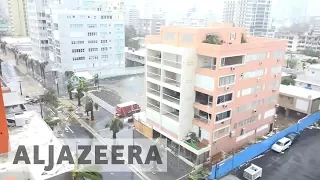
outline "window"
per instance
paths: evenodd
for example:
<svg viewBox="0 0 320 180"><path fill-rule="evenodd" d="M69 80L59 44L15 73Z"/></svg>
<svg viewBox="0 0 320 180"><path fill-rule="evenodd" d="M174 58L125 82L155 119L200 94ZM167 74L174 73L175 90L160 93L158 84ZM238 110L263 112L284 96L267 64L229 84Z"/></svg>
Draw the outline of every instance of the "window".
<svg viewBox="0 0 320 180"><path fill-rule="evenodd" d="M103 47L102 46L101 51L107 51L108 49L108 47Z"/></svg>
<svg viewBox="0 0 320 180"><path fill-rule="evenodd" d="M246 57L246 61L251 61L262 60L266 59L267 55L267 54L265 51L264 53L250 54L249 53Z"/></svg>
<svg viewBox="0 0 320 180"><path fill-rule="evenodd" d="M229 134L230 130L230 126L227 126L227 127L217 130L214 132L214 139L220 138L225 136Z"/></svg>
<svg viewBox="0 0 320 180"><path fill-rule="evenodd" d="M73 57L73 61L84 60L85 60L85 57Z"/></svg>
<svg viewBox="0 0 320 180"><path fill-rule="evenodd" d="M168 41L173 41L174 39L174 34L175 36L174 32L165 32L164 35L164 39Z"/></svg>
<svg viewBox="0 0 320 180"><path fill-rule="evenodd" d="M84 44L84 41L71 41L71 44Z"/></svg>
<svg viewBox="0 0 320 180"><path fill-rule="evenodd" d="M228 93L230 94L222 95L217 97L217 104L219 104L227 102L232 100L233 93Z"/></svg>
<svg viewBox="0 0 320 180"><path fill-rule="evenodd" d="M279 59L283 58L284 54L284 51L282 50L278 51L275 51L274 54L273 54L275 59Z"/></svg>
<svg viewBox="0 0 320 180"><path fill-rule="evenodd" d="M254 93L257 93L265 89L265 85L263 84L264 85L260 85L250 88L243 89L241 92L241 95L244 96Z"/></svg>
<svg viewBox="0 0 320 180"><path fill-rule="evenodd" d="M88 28L97 28L97 25L95 24L88 24L88 26L87 24Z"/></svg>
<svg viewBox="0 0 320 180"><path fill-rule="evenodd" d="M251 117L247 119L243 120L239 122L240 127L246 126L246 125L251 123L258 119L257 116L252 116L254 117Z"/></svg>
<svg viewBox="0 0 320 180"><path fill-rule="evenodd" d="M89 56L89 60L98 59L98 56Z"/></svg>
<svg viewBox="0 0 320 180"><path fill-rule="evenodd" d="M231 117L231 110L230 110L217 114L216 115L216 122L218 122L226 119Z"/></svg>
<svg viewBox="0 0 320 180"><path fill-rule="evenodd" d="M182 43L191 44L193 41L193 34L182 34L181 41Z"/></svg>
<svg viewBox="0 0 320 180"><path fill-rule="evenodd" d="M233 84L235 81L235 75L231 75L227 76L221 77L219 79L219 86L224 86Z"/></svg>
<svg viewBox="0 0 320 180"><path fill-rule="evenodd" d="M274 74L282 72L281 71L281 66L275 66L277 67L272 67L271 69L271 73Z"/></svg>
<svg viewBox="0 0 320 180"><path fill-rule="evenodd" d="M89 52L91 52L98 51L98 48L89 48Z"/></svg>
<svg viewBox="0 0 320 180"><path fill-rule="evenodd" d="M280 83L280 81L274 81L270 83L270 89L277 89L279 87Z"/></svg>
<svg viewBox="0 0 320 180"><path fill-rule="evenodd" d="M275 95L273 95L267 98L266 99L266 104L276 104L277 100L277 96Z"/></svg>
<svg viewBox="0 0 320 180"><path fill-rule="evenodd" d="M80 53L86 51L83 49L72 49L72 53Z"/></svg>
<svg viewBox="0 0 320 180"><path fill-rule="evenodd" d="M262 76L264 72L264 69L262 69L258 70L249 72L245 72L243 76L244 79L252 78Z"/></svg>
<svg viewBox="0 0 320 180"><path fill-rule="evenodd" d="M88 32L88 36L97 36L97 32Z"/></svg>
<svg viewBox="0 0 320 180"><path fill-rule="evenodd" d="M83 28L83 24L70 24L70 28Z"/></svg>
<svg viewBox="0 0 320 180"><path fill-rule="evenodd" d="M236 38L236 33L230 33L230 40L235 40Z"/></svg>
<svg viewBox="0 0 320 180"><path fill-rule="evenodd" d="M103 59L108 58L108 55L102 55L101 58Z"/></svg>
<svg viewBox="0 0 320 180"><path fill-rule="evenodd" d="M107 43L109 41L107 40L101 40L101 43Z"/></svg>
<svg viewBox="0 0 320 180"><path fill-rule="evenodd" d="M264 99L260 99L262 100L258 100L251 103L247 104L237 107L237 111L240 112L245 111L256 108L257 107L263 105L264 101Z"/></svg>
<svg viewBox="0 0 320 180"><path fill-rule="evenodd" d="M90 44L97 43L99 41L95 40L88 40L89 45Z"/></svg>

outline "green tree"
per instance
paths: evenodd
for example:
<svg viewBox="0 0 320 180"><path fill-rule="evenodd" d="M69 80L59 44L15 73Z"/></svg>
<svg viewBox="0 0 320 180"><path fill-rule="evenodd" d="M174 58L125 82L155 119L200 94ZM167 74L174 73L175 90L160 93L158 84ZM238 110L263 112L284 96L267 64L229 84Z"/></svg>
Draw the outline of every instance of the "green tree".
<svg viewBox="0 0 320 180"><path fill-rule="evenodd" d="M75 94L78 100L78 106L81 106L81 99L84 95L83 91L84 92L87 92L88 90L86 83L84 79L80 78L79 81L79 82L76 89L77 91L77 93Z"/></svg>
<svg viewBox="0 0 320 180"><path fill-rule="evenodd" d="M138 40L136 40L130 39L128 42L128 46L126 47L129 47L135 50L139 50L140 49L140 45Z"/></svg>
<svg viewBox="0 0 320 180"><path fill-rule="evenodd" d="M100 75L96 74L94 76L94 86L98 86L98 90L99 88L99 76Z"/></svg>
<svg viewBox="0 0 320 180"><path fill-rule="evenodd" d="M126 26L125 29L125 46L128 47L129 43L129 41L133 38L137 36L137 33L134 27L132 26Z"/></svg>
<svg viewBox="0 0 320 180"><path fill-rule="evenodd" d="M113 116L115 117L107 124L106 125L105 127L110 129L113 133L113 139L116 139L116 135L123 127L123 123L117 116Z"/></svg>
<svg viewBox="0 0 320 180"><path fill-rule="evenodd" d="M69 78L67 86L67 90L69 95L69 99L72 100L73 99L72 94L73 89L74 91L74 87L72 82Z"/></svg>
<svg viewBox="0 0 320 180"><path fill-rule="evenodd" d="M99 169L101 168L96 165L90 166L91 167L86 167L83 169L78 169L77 160L76 158L75 160L75 170L72 171L72 175L74 180L101 180L103 179L102 175L98 172L97 171L101 170Z"/></svg>
<svg viewBox="0 0 320 180"><path fill-rule="evenodd" d="M241 37L241 43L247 43L247 42L246 38L244 34L242 34Z"/></svg>
<svg viewBox="0 0 320 180"><path fill-rule="evenodd" d="M85 108L85 110L88 116L88 112L92 113L91 114L91 119L93 122L94 118L94 113L93 112L94 108L94 104L91 98L87 97Z"/></svg>
<svg viewBox="0 0 320 180"><path fill-rule="evenodd" d="M46 80L45 71L45 67L50 63L47 61L43 62L42 62L39 64L40 68L40 76L43 77L44 81Z"/></svg>
<svg viewBox="0 0 320 180"><path fill-rule="evenodd" d="M52 88L48 88L48 89L41 98L41 101L45 103L47 105L53 106L54 107L58 107L59 103L58 104L58 99L55 92Z"/></svg>
<svg viewBox="0 0 320 180"><path fill-rule="evenodd" d="M318 57L320 56L320 52L318 51L312 50L314 49L307 48L302 51L300 52L303 54L307 56Z"/></svg>
<svg viewBox="0 0 320 180"><path fill-rule="evenodd" d="M48 118L47 117L44 121L48 124L51 129L54 130L54 127L58 125L58 124L62 121L58 119L56 120L52 120Z"/></svg>
<svg viewBox="0 0 320 180"><path fill-rule="evenodd" d="M293 60L287 60L287 68L294 69L295 69L297 64L297 60L291 59Z"/></svg>
<svg viewBox="0 0 320 180"><path fill-rule="evenodd" d="M69 79L74 75L74 72L72 71L65 71L65 77Z"/></svg>
<svg viewBox="0 0 320 180"><path fill-rule="evenodd" d="M206 35L206 39L202 42L204 43L213 44L221 45L222 44L219 36L215 35Z"/></svg>
<svg viewBox="0 0 320 180"><path fill-rule="evenodd" d="M314 58L311 62L311 64L317 64L319 62L315 59Z"/></svg>
<svg viewBox="0 0 320 180"><path fill-rule="evenodd" d="M284 77L283 79L282 77L281 84L286 85L295 85L295 80L291 77Z"/></svg>

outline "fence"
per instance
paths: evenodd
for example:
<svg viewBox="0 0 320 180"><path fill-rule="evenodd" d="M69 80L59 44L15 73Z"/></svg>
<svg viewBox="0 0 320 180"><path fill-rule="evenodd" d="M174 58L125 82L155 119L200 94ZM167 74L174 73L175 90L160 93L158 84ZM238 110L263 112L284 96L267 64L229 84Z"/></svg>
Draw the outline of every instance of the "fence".
<svg viewBox="0 0 320 180"><path fill-rule="evenodd" d="M320 112L317 112L304 118L300 120L299 121L298 123L291 126L286 129L259 143L253 145L248 148L229 158L213 166L212 165L212 170L209 179L213 179L221 177L227 174L228 173L232 170L238 167L271 148L272 145L278 140L290 133L295 132L299 132L303 130L307 127L315 123L316 122L320 119Z"/></svg>

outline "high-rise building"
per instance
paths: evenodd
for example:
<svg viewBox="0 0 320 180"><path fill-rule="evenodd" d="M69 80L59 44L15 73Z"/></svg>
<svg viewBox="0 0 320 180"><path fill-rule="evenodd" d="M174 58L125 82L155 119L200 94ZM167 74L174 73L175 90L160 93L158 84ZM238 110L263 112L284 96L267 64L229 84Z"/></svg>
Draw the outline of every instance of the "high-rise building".
<svg viewBox="0 0 320 180"><path fill-rule="evenodd" d="M138 25L136 29L137 30L137 34L141 36L150 35L156 35L160 34L160 30L161 26L164 26L166 22L165 23L165 19L162 19L155 17L151 19L139 19L138 21Z"/></svg>
<svg viewBox="0 0 320 180"><path fill-rule="evenodd" d="M167 138L167 142L182 156L193 164L201 164L206 161L209 154L213 155L219 152L230 152L255 138L266 134L273 129L275 111L281 78L282 66L287 42L283 40L252 37L246 36L246 28L232 27L232 24L219 23L211 24L207 27L192 28L184 27L162 27L160 36L146 36L146 70L145 74L146 80L146 121L152 129L154 139L160 136ZM212 44L202 42L209 36L218 36L218 40ZM247 40L243 43L242 37Z"/></svg>
<svg viewBox="0 0 320 180"><path fill-rule="evenodd" d="M254 36L267 37L269 33L268 32L271 27L272 17L271 19L271 14L272 0L227 0L224 2L223 19L224 22L232 23L236 27L247 27L249 31L248 32L249 36Z"/></svg>
<svg viewBox="0 0 320 180"><path fill-rule="evenodd" d="M287 19L297 23L305 21L308 15L308 10L309 0L276 0L278 1L274 1L274 4L272 12L272 17L278 20L285 20Z"/></svg>
<svg viewBox="0 0 320 180"><path fill-rule="evenodd" d="M45 16L50 18L47 21L49 52L49 58L51 63L62 72L69 71L101 71L106 68L107 69L125 67L124 48L124 22L113 18L113 13L108 13L96 11L73 10L55 9L50 9L52 10Z"/></svg>
<svg viewBox="0 0 320 180"><path fill-rule="evenodd" d="M28 36L28 29L27 10L27 0L8 0L9 19L10 23L9 24L10 32L12 36Z"/></svg>
<svg viewBox="0 0 320 180"><path fill-rule="evenodd" d="M128 5L127 7L126 5L125 18L125 25L130 26L132 26L136 28L138 27L138 22L140 17L139 10L135 5Z"/></svg>

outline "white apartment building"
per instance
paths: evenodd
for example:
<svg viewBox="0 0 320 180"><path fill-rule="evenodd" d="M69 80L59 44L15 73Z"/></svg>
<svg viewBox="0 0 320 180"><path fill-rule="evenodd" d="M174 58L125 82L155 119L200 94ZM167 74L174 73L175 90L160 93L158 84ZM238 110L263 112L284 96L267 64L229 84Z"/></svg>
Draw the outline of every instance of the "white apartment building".
<svg viewBox="0 0 320 180"><path fill-rule="evenodd" d="M107 13L96 11L72 10L52 9L45 15L50 18L47 23L48 27L49 55L50 62L54 64L54 66L63 72L68 71L95 71L95 73L109 69L117 68L125 66L124 47L124 22L113 18L112 13Z"/></svg>
<svg viewBox="0 0 320 180"><path fill-rule="evenodd" d="M134 5L128 5L127 7L126 5L125 16L125 25L130 26L132 26L136 28L138 27L138 23L140 14L139 13L139 9Z"/></svg>
<svg viewBox="0 0 320 180"><path fill-rule="evenodd" d="M186 18L181 18L180 20L174 21L171 23L169 24L175 26L193 27L203 27L207 26L208 22L207 19L203 18L196 18L188 17Z"/></svg>
<svg viewBox="0 0 320 180"><path fill-rule="evenodd" d="M297 52L301 51L305 49L312 49L316 51L320 51L320 37L316 35L305 34L287 33L286 33L279 32L275 34L275 38L288 40L287 41L287 51L293 52Z"/></svg>
<svg viewBox="0 0 320 180"><path fill-rule="evenodd" d="M9 22L10 21L9 25L10 31L12 36L16 37L17 36L28 36L28 29L27 10L27 0L8 0Z"/></svg>
<svg viewBox="0 0 320 180"><path fill-rule="evenodd" d="M272 0L225 0L224 4L223 15L223 21L226 22L233 23L235 27L248 27L248 35L253 36L267 37L269 33L268 32L271 27L271 14Z"/></svg>

